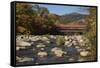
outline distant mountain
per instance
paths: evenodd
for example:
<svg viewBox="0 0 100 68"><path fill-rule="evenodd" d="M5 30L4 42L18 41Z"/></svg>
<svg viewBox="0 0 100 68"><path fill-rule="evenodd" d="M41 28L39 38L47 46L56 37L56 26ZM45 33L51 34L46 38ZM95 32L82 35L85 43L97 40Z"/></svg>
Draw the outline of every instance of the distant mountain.
<svg viewBox="0 0 100 68"><path fill-rule="evenodd" d="M80 20L86 18L87 15L85 14L75 13L71 13L69 14L65 14L60 17L62 18L60 18L63 23L67 23L79 21Z"/></svg>

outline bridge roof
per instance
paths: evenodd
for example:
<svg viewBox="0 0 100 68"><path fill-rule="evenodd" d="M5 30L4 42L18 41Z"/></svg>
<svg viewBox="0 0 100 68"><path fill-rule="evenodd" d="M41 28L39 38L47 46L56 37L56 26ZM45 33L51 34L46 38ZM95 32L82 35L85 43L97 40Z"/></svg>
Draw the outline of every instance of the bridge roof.
<svg viewBox="0 0 100 68"><path fill-rule="evenodd" d="M79 24L56 24L55 27L61 29L86 29L87 27L87 25L83 24L85 25Z"/></svg>

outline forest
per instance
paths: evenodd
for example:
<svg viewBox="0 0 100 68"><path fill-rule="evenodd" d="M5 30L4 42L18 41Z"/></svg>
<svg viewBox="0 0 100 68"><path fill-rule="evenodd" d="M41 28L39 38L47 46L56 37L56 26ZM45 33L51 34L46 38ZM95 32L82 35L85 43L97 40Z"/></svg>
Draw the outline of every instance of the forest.
<svg viewBox="0 0 100 68"><path fill-rule="evenodd" d="M20 4L19 2L16 6L16 23L17 31L16 29L18 35L19 34L41 34L41 33L45 34L49 33L52 28L54 24L55 23L59 23L59 16L54 14L50 14L47 8L43 7L41 7L38 5L24 4Z"/></svg>
<svg viewBox="0 0 100 68"><path fill-rule="evenodd" d="M46 34L55 34L55 32L57 32L55 28L55 24L63 24L76 23L76 22L80 24L81 20L87 20L85 19L89 17L89 15L77 13L78 12L70 13L71 14L58 15L53 13L49 13L51 12L47 9L49 8L43 7L41 7L41 6L37 4L33 4L32 6L32 4L18 3L16 5L16 25L17 29L16 30L17 34L39 34L37 35ZM86 10L91 10L89 9L83 9ZM85 24L87 24L86 22Z"/></svg>

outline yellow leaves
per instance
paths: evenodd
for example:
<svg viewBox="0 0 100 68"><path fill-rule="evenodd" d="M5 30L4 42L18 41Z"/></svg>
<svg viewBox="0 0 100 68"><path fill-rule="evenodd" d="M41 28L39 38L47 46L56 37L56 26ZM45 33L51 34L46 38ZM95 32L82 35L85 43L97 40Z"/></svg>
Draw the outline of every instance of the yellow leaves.
<svg viewBox="0 0 100 68"><path fill-rule="evenodd" d="M22 33L27 29L21 26L18 26L17 29L17 31Z"/></svg>
<svg viewBox="0 0 100 68"><path fill-rule="evenodd" d="M63 45L65 42L65 40L63 36L57 36L56 43L58 45Z"/></svg>
<svg viewBox="0 0 100 68"><path fill-rule="evenodd" d="M87 34L85 34L88 39L90 40L92 47L91 46L92 49L91 50L92 54L91 52L92 59L95 59L96 55L96 8L94 7L95 8L90 8L90 14L87 19L88 23L88 26L89 30L88 28L89 31L85 33ZM88 52L83 52L79 54L82 54L80 55L86 56Z"/></svg>

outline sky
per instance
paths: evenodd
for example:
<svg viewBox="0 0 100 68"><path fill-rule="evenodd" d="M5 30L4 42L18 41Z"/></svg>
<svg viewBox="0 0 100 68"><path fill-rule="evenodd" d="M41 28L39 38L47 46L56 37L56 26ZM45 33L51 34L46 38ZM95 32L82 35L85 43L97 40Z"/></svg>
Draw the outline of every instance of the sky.
<svg viewBox="0 0 100 68"><path fill-rule="evenodd" d="M61 15L77 12L75 13L85 14L89 14L89 11L85 10L84 9L90 8L88 7L73 6L69 6L55 5L50 5L42 4L38 4L42 7L44 7L49 8L47 9L51 12L49 13L59 14L57 15Z"/></svg>

